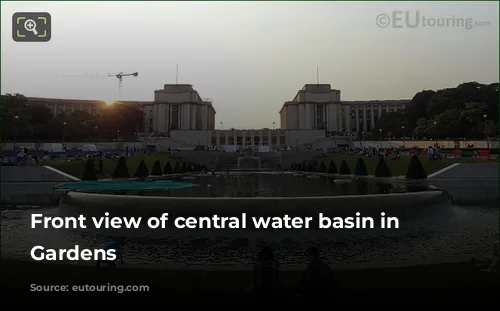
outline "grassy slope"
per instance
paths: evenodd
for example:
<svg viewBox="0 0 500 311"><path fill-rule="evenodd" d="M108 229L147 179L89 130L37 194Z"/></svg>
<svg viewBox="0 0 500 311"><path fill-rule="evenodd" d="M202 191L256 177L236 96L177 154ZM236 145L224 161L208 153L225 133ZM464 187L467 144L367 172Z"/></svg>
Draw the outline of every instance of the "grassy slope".
<svg viewBox="0 0 500 311"><path fill-rule="evenodd" d="M427 156L421 156L420 160L424 168L428 174L438 171L454 163L460 162L461 164L465 160L455 159L430 160ZM403 156L399 159L393 160L392 157L387 157L386 162L393 176L397 176L406 175L406 173L411 157L407 156ZM359 157L355 156L329 156L324 159L325 166L329 167L330 160L334 160L338 170L339 169L342 161L345 160L349 167L351 173L355 173L356 162ZM368 175L374 175L378 160L376 157L363 157L368 171Z"/></svg>
<svg viewBox="0 0 500 311"><path fill-rule="evenodd" d="M133 176L141 160L144 160L150 172L151 172L153 165L156 160L160 160L162 170L167 161L171 162L173 168L175 164L175 161L169 160L167 156L161 155L141 155L135 156L127 157L127 165L129 169L129 174ZM57 159L44 163L47 165L81 179L84 169L86 160L74 161L66 161ZM97 174L99 178L103 178L112 175L114 171L118 161L117 159L103 159L103 167L104 175ZM96 163L96 172L99 172L97 161Z"/></svg>

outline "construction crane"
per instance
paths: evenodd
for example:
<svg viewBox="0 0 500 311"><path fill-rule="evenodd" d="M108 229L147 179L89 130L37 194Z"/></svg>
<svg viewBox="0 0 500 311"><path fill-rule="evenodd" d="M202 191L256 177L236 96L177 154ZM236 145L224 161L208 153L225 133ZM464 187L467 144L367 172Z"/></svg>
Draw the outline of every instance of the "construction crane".
<svg viewBox="0 0 500 311"><path fill-rule="evenodd" d="M95 74L88 74L73 76L64 76L62 77L69 78L76 78L95 77L114 77L118 79L119 94L120 93L121 93L123 78L129 76L136 77L138 76L138 72L131 73L127 73L119 72L121 73L117 73Z"/></svg>

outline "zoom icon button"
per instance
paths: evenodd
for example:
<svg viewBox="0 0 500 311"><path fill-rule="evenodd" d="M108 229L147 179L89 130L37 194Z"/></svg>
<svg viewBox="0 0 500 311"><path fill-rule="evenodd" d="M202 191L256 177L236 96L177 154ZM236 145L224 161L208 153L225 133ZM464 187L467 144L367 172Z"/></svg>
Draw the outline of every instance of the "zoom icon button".
<svg viewBox="0 0 500 311"><path fill-rule="evenodd" d="M12 32L13 40L17 42L48 42L51 38L51 14L44 12L18 12L13 15L12 20Z"/></svg>

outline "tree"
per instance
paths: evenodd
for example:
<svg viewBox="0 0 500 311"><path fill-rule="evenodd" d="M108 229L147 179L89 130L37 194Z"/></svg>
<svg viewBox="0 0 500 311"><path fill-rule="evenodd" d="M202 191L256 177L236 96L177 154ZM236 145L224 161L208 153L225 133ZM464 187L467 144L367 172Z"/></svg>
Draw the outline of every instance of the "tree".
<svg viewBox="0 0 500 311"><path fill-rule="evenodd" d="M391 173L383 156L380 156L375 171L375 177L387 178L392 177Z"/></svg>
<svg viewBox="0 0 500 311"><path fill-rule="evenodd" d="M129 171L125 157L120 157L118 161L117 165L113 173L112 178L115 179L130 178Z"/></svg>
<svg viewBox="0 0 500 311"><path fill-rule="evenodd" d="M406 179L426 179L427 175L417 155L413 155L411 158L407 171L406 175Z"/></svg>
<svg viewBox="0 0 500 311"><path fill-rule="evenodd" d="M326 167L323 161L320 162L322 163L320 163L318 171L322 173L326 173L327 171Z"/></svg>
<svg viewBox="0 0 500 311"><path fill-rule="evenodd" d="M461 83L458 87L432 91L428 90L417 93L403 111L386 114L382 115L376 124L376 129L381 128L385 132L392 132L394 137L399 137L399 133L404 125L405 135L414 135L421 138L425 137L437 139L462 137L483 139L489 132L493 136L498 136L497 127L490 127L486 130L484 114L488 117L486 122L498 123L499 111L498 99L499 95L499 84L495 83L487 85L480 84L476 82Z"/></svg>
<svg viewBox="0 0 500 311"><path fill-rule="evenodd" d="M312 172L313 170L312 162L311 164L310 162L307 166L307 170L308 172Z"/></svg>
<svg viewBox="0 0 500 311"><path fill-rule="evenodd" d="M173 170L170 162L168 161L167 161L163 169L163 173L164 175L168 175L173 173Z"/></svg>
<svg viewBox="0 0 500 311"><path fill-rule="evenodd" d="M330 174L338 174L337 168L334 161L332 160L331 160L329 165L328 172Z"/></svg>
<svg viewBox="0 0 500 311"><path fill-rule="evenodd" d="M177 174L181 173L181 169L179 163L180 162L176 162L176 164L175 164L173 172L176 174Z"/></svg>
<svg viewBox="0 0 500 311"><path fill-rule="evenodd" d="M84 173L83 171L82 181L94 181L98 180L97 175L95 168L94 162L92 159L88 159L85 164Z"/></svg>
<svg viewBox="0 0 500 311"><path fill-rule="evenodd" d="M356 161L355 175L364 176L368 175L368 174L367 170L366 165L363 158L358 158L357 163Z"/></svg>
<svg viewBox="0 0 500 311"><path fill-rule="evenodd" d="M141 160L138 166L134 175L134 177L139 178L145 178L149 176L149 171L147 166L144 160Z"/></svg>
<svg viewBox="0 0 500 311"><path fill-rule="evenodd" d="M156 160L153 165L151 173L152 176L162 176L163 172L162 173L161 165L159 160Z"/></svg>
<svg viewBox="0 0 500 311"><path fill-rule="evenodd" d="M344 175L350 175L350 170L346 161L344 160L343 159L339 170L339 174Z"/></svg>
<svg viewBox="0 0 500 311"><path fill-rule="evenodd" d="M189 170L186 162L183 162L181 169L182 174L183 173L187 173Z"/></svg>

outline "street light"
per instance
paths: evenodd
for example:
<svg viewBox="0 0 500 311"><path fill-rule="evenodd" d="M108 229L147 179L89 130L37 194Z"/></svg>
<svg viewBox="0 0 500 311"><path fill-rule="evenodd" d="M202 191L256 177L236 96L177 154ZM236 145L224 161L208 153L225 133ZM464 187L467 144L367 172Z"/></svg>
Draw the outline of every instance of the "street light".
<svg viewBox="0 0 500 311"><path fill-rule="evenodd" d="M63 126L62 137L62 143L64 147L65 141L65 131L66 131L65 127L67 123L68 122L63 122Z"/></svg>
<svg viewBox="0 0 500 311"><path fill-rule="evenodd" d="M95 140L96 140L95 144L97 144L98 138L98 126L96 126L94 127L95 131Z"/></svg>
<svg viewBox="0 0 500 311"><path fill-rule="evenodd" d="M275 128L275 122L273 121L272 125L273 123L273 131Z"/></svg>
<svg viewBox="0 0 500 311"><path fill-rule="evenodd" d="M405 135L404 131L405 127L403 124L401 127L402 131L403 145L404 149L405 147Z"/></svg>
<svg viewBox="0 0 500 311"><path fill-rule="evenodd" d="M17 125L19 118L20 117L16 115L15 117L14 115L14 121L15 121L14 123L15 127L14 132L14 136L13 149L15 152L16 148L17 132Z"/></svg>
<svg viewBox="0 0 500 311"><path fill-rule="evenodd" d="M434 130L436 131L436 134L439 134L437 130L437 122L435 121L433 122L434 126ZM437 140L439 140L439 135L436 135Z"/></svg>
<svg viewBox="0 0 500 311"><path fill-rule="evenodd" d="M223 122L221 120L220 124L221 126L221 130L223 130Z"/></svg>
<svg viewBox="0 0 500 311"><path fill-rule="evenodd" d="M487 132L487 116L488 118L487 114L485 114L483 115L484 119L484 124L485 122L484 129L484 133L487 144L487 149L489 149L489 138Z"/></svg>
<svg viewBox="0 0 500 311"><path fill-rule="evenodd" d="M379 133L380 145L381 150L382 148L382 129L379 129Z"/></svg>

